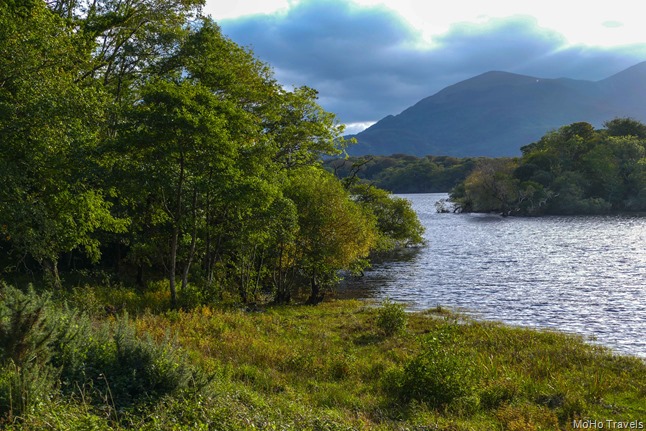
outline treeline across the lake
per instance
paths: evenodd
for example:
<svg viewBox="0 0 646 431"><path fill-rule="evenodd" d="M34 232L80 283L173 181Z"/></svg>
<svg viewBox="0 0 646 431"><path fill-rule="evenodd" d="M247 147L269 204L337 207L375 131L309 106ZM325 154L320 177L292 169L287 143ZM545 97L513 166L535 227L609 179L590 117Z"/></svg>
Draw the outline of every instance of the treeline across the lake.
<svg viewBox="0 0 646 431"><path fill-rule="evenodd" d="M328 159L324 162L324 166L338 177L343 178L347 181L351 180L365 182L394 193L434 193L449 192L472 172L478 160L483 158L459 158L447 156L431 156L419 157L403 154L394 154L390 156L374 156L370 155Z"/></svg>
<svg viewBox="0 0 646 431"><path fill-rule="evenodd" d="M596 130L591 124L584 122L573 123L547 134L538 141L522 148L522 157L505 159L486 159L478 162L473 172L451 192L451 197L460 211L477 212L499 212L503 214L537 215L544 214L594 214L629 211L646 211L646 125L629 118L616 118L605 123L603 129Z"/></svg>
<svg viewBox="0 0 646 431"><path fill-rule="evenodd" d="M243 302L253 302L263 293L278 302L288 302L296 288L306 287L310 302L318 302L341 270L362 270L373 252L422 243L422 227L407 202L380 190L341 182L321 167L321 157L343 153L342 126L317 104L317 91L304 87L288 91L275 81L270 67L221 34L218 25L200 14L201 0L92 1L28 0L0 4L0 206L0 268L5 277L21 275L37 279L42 271L49 286L61 287L63 271L104 275L144 287L148 278L167 279L172 303L176 306L182 294L200 302L227 295Z"/></svg>

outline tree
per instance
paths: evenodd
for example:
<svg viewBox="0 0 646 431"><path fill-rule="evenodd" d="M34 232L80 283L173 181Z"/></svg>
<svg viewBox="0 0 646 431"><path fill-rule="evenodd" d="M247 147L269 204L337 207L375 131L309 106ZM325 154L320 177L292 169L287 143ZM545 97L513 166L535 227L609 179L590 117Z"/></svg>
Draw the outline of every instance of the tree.
<svg viewBox="0 0 646 431"><path fill-rule="evenodd" d="M642 139L646 139L646 126L638 121L631 118L615 118L615 119L608 121L603 124L606 129L609 136L631 136Z"/></svg>
<svg viewBox="0 0 646 431"><path fill-rule="evenodd" d="M499 206L496 202L508 201L516 195L515 210L522 214L574 214L603 213L613 210L631 210L643 208L643 160L646 153L646 140L642 136L646 126L632 119L617 118L605 123L607 130L595 130L589 123L574 123L547 134L537 142L522 148L523 156L509 178L508 167L501 161L490 163L487 169L478 168L458 187L453 191L453 195L466 210L480 211Z"/></svg>
<svg viewBox="0 0 646 431"><path fill-rule="evenodd" d="M314 167L308 167L295 171L285 192L287 197L293 201L297 208L299 229L295 241L295 261L302 273L310 281L310 295L307 303L314 304L320 302L325 294L324 289L338 280L338 272L342 270L359 270L367 264L366 259L378 240L378 234L374 217L360 205L354 202L338 180L324 170Z"/></svg>
<svg viewBox="0 0 646 431"><path fill-rule="evenodd" d="M466 178L461 189L456 188L452 194L452 198L460 207L462 211L489 212L499 212L506 215L516 210L519 194L519 181L512 176L518 165L518 161L514 159L485 159L478 162L473 172Z"/></svg>
<svg viewBox="0 0 646 431"><path fill-rule="evenodd" d="M611 136L595 147L584 157L586 163L585 171L590 183L589 194L603 199L611 203L615 209L623 209L631 198L640 192L642 186L635 175L640 170L639 161L646 155L645 138L639 138L631 134L624 136Z"/></svg>
<svg viewBox="0 0 646 431"><path fill-rule="evenodd" d="M123 173L130 172L129 179L140 184L139 193L144 200L134 201L159 215L152 223L164 226L167 237L167 269L170 282L171 299L174 305L177 299L176 278L182 235L189 236L189 248L184 273L188 274L195 252L199 219L205 210L207 192L226 192L240 175L236 168L237 147L238 141L232 138L230 119L243 114L229 102L222 100L208 88L198 82L155 80L142 89L142 100L129 110L127 128L121 132L119 166ZM186 285L187 274L182 281Z"/></svg>
<svg viewBox="0 0 646 431"><path fill-rule="evenodd" d="M47 4L52 11L62 17L74 30L77 35L92 52L92 56L86 62L78 79L97 81L113 96L115 101L129 103L137 88L151 76L159 75L163 61L176 51L180 41L188 33L189 23L199 17L204 0L48 0Z"/></svg>
<svg viewBox="0 0 646 431"><path fill-rule="evenodd" d="M306 87L300 87L291 92L280 91L276 96L278 105L277 116L267 122L264 126L268 133L268 137L275 146L275 153L273 160L285 169L290 169L314 164L319 162L321 156L339 155L345 147L345 142L342 137L344 126L338 123L334 114L324 111L316 102L317 94L316 90Z"/></svg>
<svg viewBox="0 0 646 431"><path fill-rule="evenodd" d="M0 181L3 185L0 195L0 213L6 235L17 252L31 256L45 268L48 278L54 286L59 286L58 261L60 254L81 247L94 262L99 258L99 243L94 234L99 229L117 231L124 230L125 224L111 216L108 196L111 192L100 187L100 166L96 151L105 105L101 89L80 83L76 79L85 55L73 29L39 2L28 2L20 6L4 4L0 12L0 45L3 51L0 61L0 132L4 139L0 151Z"/></svg>
<svg viewBox="0 0 646 431"><path fill-rule="evenodd" d="M209 18L198 18L201 0L31 0L1 5L0 13L0 130L3 140L0 150L0 220L1 246L40 262L55 285L61 285L57 267L60 254L81 249L96 263L102 249L127 251L127 258L139 267L137 280L143 284L143 268L147 265L163 270L169 279L172 305L178 305L178 294L196 280L209 290L214 285L232 286L244 302L255 300L262 289L274 288L277 301L288 301L295 282L307 278L312 288L311 303L322 299L322 289L336 279L339 271L361 268L378 240L375 217L377 201L388 205L379 217L392 243L404 244L420 233L411 221L412 211L405 202L380 197L370 204L358 204L336 179L320 170L321 156L343 152L342 125L318 105L316 91L305 86L288 92L273 79L271 68L221 34L219 27ZM408 224L401 232L397 223Z"/></svg>
<svg viewBox="0 0 646 431"><path fill-rule="evenodd" d="M365 207L376 219L376 226L379 233L379 243L377 248L382 251L388 251L396 248L418 246L424 244L423 234L425 230L411 206L409 201L403 198L394 196L386 191L367 184L358 184L350 188L350 192L356 202Z"/></svg>

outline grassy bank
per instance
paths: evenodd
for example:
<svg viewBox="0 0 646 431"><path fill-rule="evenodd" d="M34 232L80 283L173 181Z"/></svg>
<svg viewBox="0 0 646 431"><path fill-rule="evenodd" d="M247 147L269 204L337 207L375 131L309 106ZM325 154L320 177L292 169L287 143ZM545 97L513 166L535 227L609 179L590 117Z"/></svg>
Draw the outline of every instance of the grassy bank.
<svg viewBox="0 0 646 431"><path fill-rule="evenodd" d="M44 429L240 430L255 429L278 430L542 430L571 429L573 420L584 419L646 422L646 366L641 359L620 356L571 336L466 320L442 310L402 315L401 307L391 304L377 306L356 301L331 301L315 306L291 306L256 309L200 307L187 311L163 311L166 299L162 293L146 298L153 311L145 311L143 298L131 291L85 290L67 297L68 303L82 305L91 315L86 321L78 313L64 325L67 335L70 327L84 327L83 336L63 347L52 342L46 359L56 367L44 364L29 386L8 385L17 362L5 359L0 380L0 395L7 403L7 388L31 388L34 394L17 415L3 405L5 429ZM75 312L50 302L50 317ZM118 300L120 311L105 306L106 297ZM43 318L40 329L46 332L48 319ZM31 368L28 361L22 364L23 371ZM49 385L47 391L39 390L38 385ZM5 336L8 319L5 311Z"/></svg>

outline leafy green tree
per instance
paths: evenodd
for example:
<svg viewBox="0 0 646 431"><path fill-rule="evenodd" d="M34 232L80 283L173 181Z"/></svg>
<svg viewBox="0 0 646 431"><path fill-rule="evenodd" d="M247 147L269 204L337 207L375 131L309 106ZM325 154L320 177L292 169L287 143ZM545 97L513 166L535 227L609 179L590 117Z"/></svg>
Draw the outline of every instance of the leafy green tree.
<svg viewBox="0 0 646 431"><path fill-rule="evenodd" d="M631 118L615 118L615 119L605 122L604 125L609 136L632 136L641 139L646 139L646 126L638 121Z"/></svg>
<svg viewBox="0 0 646 431"><path fill-rule="evenodd" d="M314 91L307 89L286 92L276 84L267 66L222 35L216 24L205 18L199 27L188 35L174 54L166 60L165 75L149 80L139 91L139 99L127 111L116 141L115 178L128 178L131 210L139 223L132 248L141 262L151 261L145 254L153 250L164 250L162 262L167 271L173 304L177 299L176 277L181 271L182 287L187 285L192 264L200 260L208 284L215 282L236 286L243 303L252 300L273 270L267 263L275 262L272 247L284 241L293 241L292 211L282 198L282 189L289 172L300 166L317 164L321 154L338 151L336 140L341 130L332 114L326 113L316 104ZM161 242L157 247L145 247L152 231ZM281 263L279 287L284 292L284 268ZM145 217L136 217L137 213L149 214Z"/></svg>
<svg viewBox="0 0 646 431"><path fill-rule="evenodd" d="M84 65L79 79L86 80L97 80L118 101L132 102L132 96L137 96L135 91L148 77L158 75L165 59L178 48L178 42L188 33L188 24L199 17L205 0L48 0L47 4L52 11L60 16L73 27L78 36L92 51L92 55Z"/></svg>
<svg viewBox="0 0 646 431"><path fill-rule="evenodd" d="M338 271L343 270L359 270L367 264L366 259L378 240L378 233L374 216L363 207L352 200L349 194L333 176L320 168L308 167L295 172L285 192L287 197L293 201L297 208L299 229L295 241L295 261L302 274L310 281L310 295L307 303L319 303L324 297L324 289L338 280Z"/></svg>
<svg viewBox="0 0 646 431"><path fill-rule="evenodd" d="M475 170L466 178L461 189L455 189L451 197L460 207L462 211L487 212L497 212L508 214L516 210L519 197L519 184L517 179L512 176L518 165L518 161L514 159L484 159L477 164Z"/></svg>
<svg viewBox="0 0 646 431"><path fill-rule="evenodd" d="M630 175L630 180L636 192L627 198L626 206L629 210L640 211L646 210L646 157L640 159L637 163L634 170Z"/></svg>
<svg viewBox="0 0 646 431"><path fill-rule="evenodd" d="M403 198L393 196L386 191L366 184L359 184L349 189L355 201L362 205L376 217L377 226L380 236L378 248L383 251L390 250L401 247L418 246L424 244L423 234L425 230L411 206L409 201Z"/></svg>
<svg viewBox="0 0 646 431"><path fill-rule="evenodd" d="M640 171L639 162L646 154L646 140L629 134L625 136L611 136L595 147L587 154L585 159L587 163L586 172L594 189L591 194L602 198L611 203L615 209L621 209L627 205L627 201L640 192L642 185L635 174Z"/></svg>
<svg viewBox="0 0 646 431"><path fill-rule="evenodd" d="M230 138L228 121L236 108L229 103L221 100L209 89L199 84L185 80L178 83L160 80L151 83L143 89L141 102L134 106L129 114L129 129L123 131L122 139L120 167L137 174L129 179L140 183L146 200L157 215L156 223L165 226L167 234L167 263L172 302L176 303L176 279L182 234L189 236L189 250L186 264L190 267L197 240L198 212L203 211L205 190L216 184L220 192L230 187L239 175L234 162L237 150L235 144Z"/></svg>
<svg viewBox="0 0 646 431"><path fill-rule="evenodd" d="M222 35L215 21L199 16L202 0L54 0L42 1L0 3L0 130L4 140L0 152L0 219L1 247L40 262L54 285L61 286L57 263L61 254L81 250L96 264L102 249L126 251L129 260L139 267L137 281L142 282L145 265L164 270L170 282L171 302L177 306L179 294L195 279L209 289L216 284L236 289L242 301L254 301L261 291L273 288L277 301L288 302L295 283L307 279L312 289L310 302L321 300L323 289L337 279L339 271L362 268L379 241L390 246L421 242L421 228L407 202L376 193L362 203L344 189L342 183L320 169L322 155L338 155L344 151L343 128L334 115L318 106L316 91L305 86L288 92L274 80L270 67Z"/></svg>
<svg viewBox="0 0 646 431"><path fill-rule="evenodd" d="M458 187L452 192L464 210L482 211L509 207L509 204L498 205L504 195L509 202L517 199L513 206L519 214L572 214L603 213L613 210L632 210L643 208L643 160L646 148L642 133L646 126L632 119L618 118L605 123L606 130L596 130L588 123L574 123L547 134L537 142L522 148L523 155L517 166L509 176L509 168L501 161L489 163L489 169L478 168Z"/></svg>
<svg viewBox="0 0 646 431"><path fill-rule="evenodd" d="M0 10L0 42L3 52L0 58L0 80L3 84L0 90L0 132L4 139L0 151L0 181L4 185L0 191L0 214L6 236L17 253L31 256L44 267L49 280L55 286L60 286L58 259L61 254L81 247L94 262L99 258L99 242L94 233L100 229L116 231L124 230L124 224L110 214L109 191L100 186L100 165L96 154L97 142L104 116L104 99L100 89L77 82L79 64L83 64L84 55L73 28L39 2L28 2L20 6L5 3Z"/></svg>
<svg viewBox="0 0 646 431"><path fill-rule="evenodd" d="M273 160L285 169L289 169L316 164L322 156L338 155L344 150L346 143L342 137L344 126L339 124L334 114L324 111L316 102L318 93L313 89L306 87L300 87L291 92L280 91L277 95L277 115L264 124L268 137L275 146L275 153Z"/></svg>

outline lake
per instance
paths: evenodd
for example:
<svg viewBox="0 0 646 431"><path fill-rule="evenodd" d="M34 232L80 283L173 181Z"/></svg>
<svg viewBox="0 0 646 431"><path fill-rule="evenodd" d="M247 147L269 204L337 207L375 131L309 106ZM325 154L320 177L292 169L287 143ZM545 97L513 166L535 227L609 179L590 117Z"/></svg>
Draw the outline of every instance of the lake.
<svg viewBox="0 0 646 431"><path fill-rule="evenodd" d="M397 302L404 302L413 310L429 309L438 305L457 310L479 319L500 321L508 324L553 329L580 334L619 352L646 357L646 215L503 217L497 215L437 213L434 204L447 194L398 195L409 199L426 229L427 247L402 254L397 260L375 265L361 277L348 280L339 288L339 296L381 299L388 297Z"/></svg>

